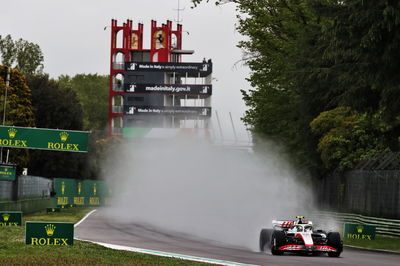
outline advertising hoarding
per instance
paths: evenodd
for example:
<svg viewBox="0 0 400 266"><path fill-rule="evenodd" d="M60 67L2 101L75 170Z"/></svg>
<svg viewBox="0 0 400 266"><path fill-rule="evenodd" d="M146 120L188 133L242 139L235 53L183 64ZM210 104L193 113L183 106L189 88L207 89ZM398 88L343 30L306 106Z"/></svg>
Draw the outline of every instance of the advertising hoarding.
<svg viewBox="0 0 400 266"><path fill-rule="evenodd" d="M37 149L61 151L80 152L87 152L88 146L88 138L89 132L81 131L60 130L46 129L21 127L0 126L0 146L4 147L21 148Z"/></svg>
<svg viewBox="0 0 400 266"><path fill-rule="evenodd" d="M145 71L171 72L188 73L195 73L199 72L200 74L207 75L212 73L212 62L206 62L198 63L182 62L125 62L125 70L128 71L140 72Z"/></svg>
<svg viewBox="0 0 400 266"><path fill-rule="evenodd" d="M124 106L126 115L175 115L188 116L211 117L211 107L185 107L177 106L179 107L159 106Z"/></svg>
<svg viewBox="0 0 400 266"><path fill-rule="evenodd" d="M31 222L27 221L26 224L26 239L25 243L29 245L50 246L72 246L74 238L74 223L50 222Z"/></svg>
<svg viewBox="0 0 400 266"><path fill-rule="evenodd" d="M16 167L13 165L0 164L0 181L14 181L16 177Z"/></svg>
<svg viewBox="0 0 400 266"><path fill-rule="evenodd" d="M201 85L179 84L125 84L124 89L126 93L150 94L165 94L186 95L212 95L212 85Z"/></svg>

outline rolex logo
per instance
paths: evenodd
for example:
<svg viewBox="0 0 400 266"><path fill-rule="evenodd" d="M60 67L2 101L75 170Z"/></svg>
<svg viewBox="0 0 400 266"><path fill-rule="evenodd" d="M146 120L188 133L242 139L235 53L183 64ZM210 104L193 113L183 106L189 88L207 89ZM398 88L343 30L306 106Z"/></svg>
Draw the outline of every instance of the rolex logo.
<svg viewBox="0 0 400 266"><path fill-rule="evenodd" d="M65 182L62 182L61 191L62 189L62 194L66 193L65 192Z"/></svg>
<svg viewBox="0 0 400 266"><path fill-rule="evenodd" d="M67 141L69 134L66 132L64 131L59 134L60 136L61 141L63 142Z"/></svg>
<svg viewBox="0 0 400 266"><path fill-rule="evenodd" d="M14 138L16 136L17 130L14 128L10 128L8 131L9 136L10 138Z"/></svg>
<svg viewBox="0 0 400 266"><path fill-rule="evenodd" d="M93 189L93 193L96 197L97 190L97 186L96 183L94 183Z"/></svg>
<svg viewBox="0 0 400 266"><path fill-rule="evenodd" d="M6 222L9 220L10 215L6 213L5 212L2 216L5 223Z"/></svg>
<svg viewBox="0 0 400 266"><path fill-rule="evenodd" d="M355 228L357 228L357 232L360 233L362 233L364 228L364 226L360 225Z"/></svg>
<svg viewBox="0 0 400 266"><path fill-rule="evenodd" d="M78 184L78 193L80 196L81 192L82 185L80 181Z"/></svg>
<svg viewBox="0 0 400 266"><path fill-rule="evenodd" d="M45 227L46 234L49 236L53 236L54 233L56 228L53 224L47 224Z"/></svg>

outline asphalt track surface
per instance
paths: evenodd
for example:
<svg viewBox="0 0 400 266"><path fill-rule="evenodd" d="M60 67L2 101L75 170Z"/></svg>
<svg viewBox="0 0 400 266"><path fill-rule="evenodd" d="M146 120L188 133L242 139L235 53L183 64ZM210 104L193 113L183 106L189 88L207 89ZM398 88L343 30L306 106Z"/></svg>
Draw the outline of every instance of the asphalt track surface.
<svg viewBox="0 0 400 266"><path fill-rule="evenodd" d="M106 216L102 210L92 213L92 214L75 228L75 237L79 239L137 248L167 252L240 263L258 265L362 265L400 265L400 255L389 253L377 252L346 248L339 258L332 258L325 255L315 256L306 256L286 254L282 256L274 256L268 253L256 252L242 248L232 247L189 238L190 237L181 236L160 232L147 227L135 224L130 224L122 223L115 219Z"/></svg>

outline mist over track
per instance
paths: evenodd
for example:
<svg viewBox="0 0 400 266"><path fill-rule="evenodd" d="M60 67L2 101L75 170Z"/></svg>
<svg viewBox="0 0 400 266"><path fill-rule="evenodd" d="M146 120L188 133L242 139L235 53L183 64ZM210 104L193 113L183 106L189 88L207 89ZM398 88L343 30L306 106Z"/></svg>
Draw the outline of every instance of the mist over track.
<svg viewBox="0 0 400 266"><path fill-rule="evenodd" d="M307 211L313 208L312 190L299 181L295 171L284 161L279 158L279 150L272 145L265 144L266 152L261 155L214 146L202 140L188 138L177 140L149 141L133 142L121 148L113 160L112 170L108 180L114 184L113 193L116 197L109 212L110 217L119 217L121 222L140 224L166 231L258 251L258 239L261 228L270 227L272 218L292 219L297 215L306 215Z"/></svg>

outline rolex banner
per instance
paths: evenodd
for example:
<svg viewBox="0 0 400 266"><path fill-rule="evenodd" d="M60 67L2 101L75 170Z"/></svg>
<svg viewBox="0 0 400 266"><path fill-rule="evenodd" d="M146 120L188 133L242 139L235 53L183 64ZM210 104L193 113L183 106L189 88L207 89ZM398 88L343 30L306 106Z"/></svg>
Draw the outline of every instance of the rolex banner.
<svg viewBox="0 0 400 266"><path fill-rule="evenodd" d="M60 151L81 152L87 152L88 146L88 138L89 132L83 131L60 130L48 129L32 128L20 127L0 126L0 146L5 147L39 149Z"/></svg>
<svg viewBox="0 0 400 266"><path fill-rule="evenodd" d="M1 164L0 162L0 181L14 181L16 177L16 167L13 165Z"/></svg>
<svg viewBox="0 0 400 266"><path fill-rule="evenodd" d="M159 94L165 94L186 95L212 95L212 85L200 85L178 84L125 84L125 92L130 93L136 93Z"/></svg>
<svg viewBox="0 0 400 266"><path fill-rule="evenodd" d="M106 182L97 180L80 180L64 178L54 178L54 186L55 196L57 200L57 206L62 208L66 208L70 206L81 207L89 207L105 205L107 201L108 202L111 195L111 189L109 189Z"/></svg>
<svg viewBox="0 0 400 266"><path fill-rule="evenodd" d="M74 233L74 223L49 222L26 222L26 244L30 245L47 246L68 246L73 245Z"/></svg>
<svg viewBox="0 0 400 266"><path fill-rule="evenodd" d="M80 196L77 192L77 188L75 179L59 178L55 178L54 181L54 187L55 195L57 199L57 206L63 207L64 208L69 205L74 204L74 197L76 196Z"/></svg>
<svg viewBox="0 0 400 266"><path fill-rule="evenodd" d="M376 226L372 225L362 224L349 223L345 223L344 228L344 234L345 238L350 239L351 239L374 240L375 238Z"/></svg>
<svg viewBox="0 0 400 266"><path fill-rule="evenodd" d="M22 224L22 212L18 211L0 211L0 228L2 227L6 227L21 226Z"/></svg>

